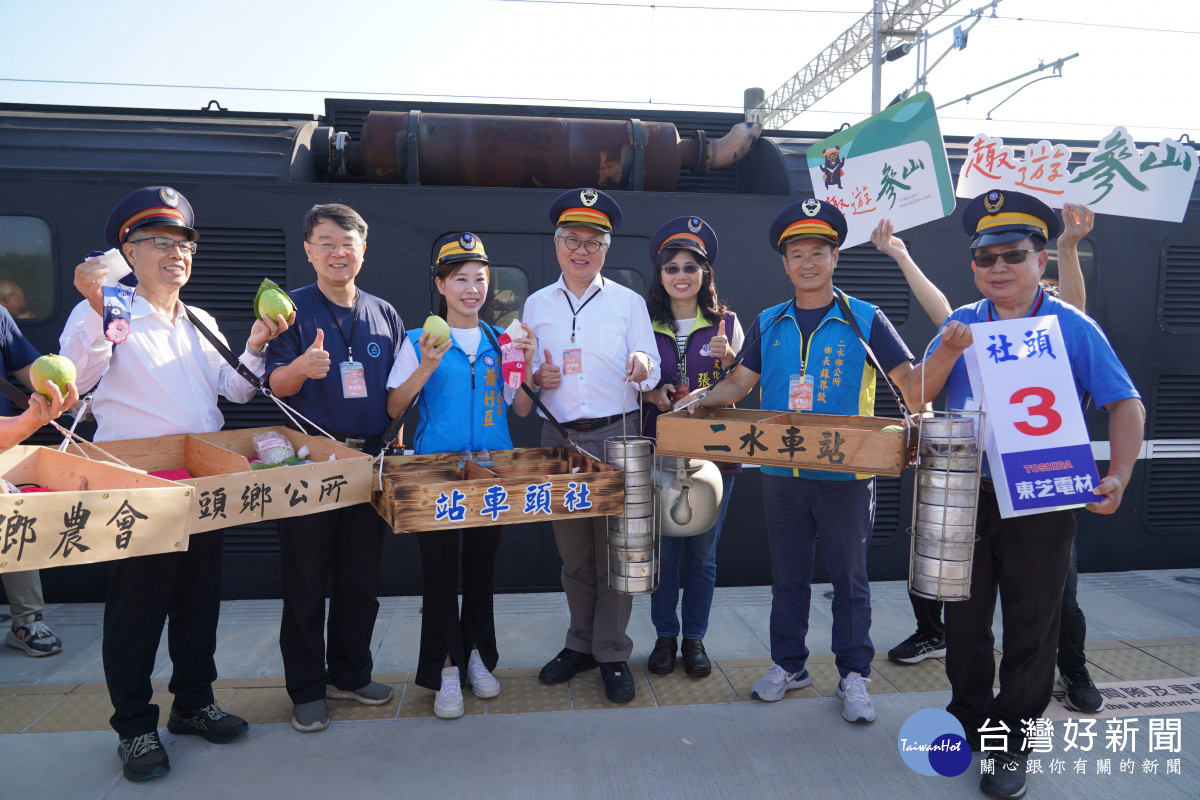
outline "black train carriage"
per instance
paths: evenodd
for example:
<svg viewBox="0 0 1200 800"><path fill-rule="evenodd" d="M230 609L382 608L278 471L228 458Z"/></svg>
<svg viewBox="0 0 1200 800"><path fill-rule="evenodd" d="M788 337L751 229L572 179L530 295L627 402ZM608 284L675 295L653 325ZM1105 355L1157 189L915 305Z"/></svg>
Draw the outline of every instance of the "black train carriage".
<svg viewBox="0 0 1200 800"><path fill-rule="evenodd" d="M339 201L355 206L370 223L369 249L360 285L394 303L409 326L417 326L432 307L431 247L440 234L466 228L484 236L493 259L494 313L499 320L518 312L526 295L558 278L545 213L558 188L595 183L615 194L626 216L607 259L606 274L641 291L650 275L645 256L648 237L666 218L696 213L712 223L721 237L720 287L746 326L758 311L791 294L777 256L765 243L764 228L783 204L812 194L804 153L826 133L769 132L756 142L736 114L327 100L325 116L0 105L0 300L16 288L24 295L18 323L37 348L50 352L77 297L71 271L88 251L102 247L101 225L116 198L145 184L169 184L184 192L198 211L201 246L183 299L212 311L232 342L246 337L255 287L265 276L288 288L312 282L299 226L313 203ZM1103 326L1147 402L1147 443L1117 516L1080 515L1079 564L1084 572L1200 566L1200 217L1196 193L1183 225L1105 216L1081 247L1091 315ZM837 284L884 309L915 352L921 352L935 332L891 261L866 244L842 253ZM719 555L721 585L762 585L771 580L757 469L738 479ZM236 528L225 539L224 595L228 598L278 597L278 550L273 523ZM977 299L957 214L903 233L916 260L956 306ZM503 592L558 589L560 564L549 524L541 522L508 529L498 558L497 585ZM870 566L874 580L906 577L912 472L900 479L880 478ZM101 600L107 568L96 565L43 573L48 599L57 602ZM382 594L419 594L419 562L413 537L397 536L388 541ZM283 418L269 401L259 398L245 406L223 404L228 428L281 424ZM513 436L520 447L537 444L538 422L516 419ZM1106 441L1104 413L1090 408L1086 415L1093 440ZM954 173L966 148L965 138L947 139ZM894 417L896 406L881 386L876 414ZM1068 142L1078 163L1096 143ZM387 123L366 132L370 111ZM716 152L715 163L703 163L704 152Z"/></svg>

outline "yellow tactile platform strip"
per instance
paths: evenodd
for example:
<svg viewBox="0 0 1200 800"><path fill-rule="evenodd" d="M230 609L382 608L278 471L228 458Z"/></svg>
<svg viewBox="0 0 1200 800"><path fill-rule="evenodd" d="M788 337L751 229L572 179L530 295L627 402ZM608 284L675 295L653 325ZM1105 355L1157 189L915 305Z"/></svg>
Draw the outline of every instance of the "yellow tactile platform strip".
<svg viewBox="0 0 1200 800"><path fill-rule="evenodd" d="M464 685L464 703L466 715L488 715L626 707L659 707L752 701L752 685L771 667L769 658L746 659L715 659L713 674L701 679L687 676L680 661L670 675L650 675L642 663L630 664L638 694L631 703L618 707L606 700L599 670L589 670L558 686L546 686L537 681L538 667L497 668L495 674L503 687L500 696L485 701L478 698ZM103 683L0 686L0 733L107 730L112 708ZM1087 654L1091 675L1097 683L1200 675L1200 637L1088 642ZM255 724L290 722L292 707L281 677L222 678L213 685L219 705ZM393 686L396 695L386 704L371 707L349 700L329 700L330 718L335 721L433 717L433 691L416 686L413 673L375 674L375 680ZM930 659L915 665L894 664L881 657L872 663L871 694L947 690L949 686L942 659ZM813 685L788 692L787 698L835 697L838 675L832 654L812 654L807 665ZM155 683L152 701L160 707L160 725L166 725L171 699L164 681Z"/></svg>

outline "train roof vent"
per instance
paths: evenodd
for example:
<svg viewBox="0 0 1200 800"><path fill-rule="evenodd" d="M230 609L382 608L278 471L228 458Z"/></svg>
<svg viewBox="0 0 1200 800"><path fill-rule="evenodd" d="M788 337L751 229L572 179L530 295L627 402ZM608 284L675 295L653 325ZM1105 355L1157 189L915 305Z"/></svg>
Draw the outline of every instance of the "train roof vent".
<svg viewBox="0 0 1200 800"><path fill-rule="evenodd" d="M1158 325L1165 331L1171 333L1194 333L1200 330L1200 244L1168 243L1163 252L1160 271L1160 285L1158 303Z"/></svg>
<svg viewBox="0 0 1200 800"><path fill-rule="evenodd" d="M906 323L909 312L910 292L902 274L892 259L876 250L873 246L863 245L840 251L835 278L836 285L851 296L879 306L896 327Z"/></svg>
<svg viewBox="0 0 1200 800"><path fill-rule="evenodd" d="M198 228L200 245L194 258L192 275L182 293L184 301L198 306L213 315L234 352L239 353L251 330L253 298L263 278L269 278L286 289L286 252L284 231L273 228L202 227ZM227 429L258 427L281 424L283 417L274 404L264 396L258 395L245 405L221 399L219 406L224 416Z"/></svg>
<svg viewBox="0 0 1200 800"><path fill-rule="evenodd" d="M1149 439L1200 439L1200 417L1196 413L1196 398L1200 396L1200 373L1160 375L1155 391L1154 402L1150 405Z"/></svg>

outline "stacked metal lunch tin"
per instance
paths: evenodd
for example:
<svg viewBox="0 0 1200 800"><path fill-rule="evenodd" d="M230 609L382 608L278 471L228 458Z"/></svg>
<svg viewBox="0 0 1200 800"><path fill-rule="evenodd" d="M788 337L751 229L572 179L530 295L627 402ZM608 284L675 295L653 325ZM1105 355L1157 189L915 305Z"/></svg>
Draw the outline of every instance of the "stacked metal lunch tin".
<svg viewBox="0 0 1200 800"><path fill-rule="evenodd" d="M604 440L605 462L625 473L625 491L623 513L618 516L608 516L608 571L610 587L615 591L630 595L651 593L657 588L659 580L659 544L653 464L654 458L654 443L652 439L640 437L623 437Z"/></svg>
<svg viewBox="0 0 1200 800"><path fill-rule="evenodd" d="M945 601L969 599L980 475L981 454L978 432L982 430L984 412L948 411L924 413L920 418L918 430L918 457L910 553L909 590L918 596Z"/></svg>

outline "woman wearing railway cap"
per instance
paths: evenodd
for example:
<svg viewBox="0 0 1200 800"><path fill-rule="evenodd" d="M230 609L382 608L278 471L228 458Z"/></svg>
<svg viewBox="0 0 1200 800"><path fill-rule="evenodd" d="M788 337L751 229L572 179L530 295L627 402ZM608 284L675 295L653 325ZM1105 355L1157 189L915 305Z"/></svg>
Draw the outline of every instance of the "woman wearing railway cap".
<svg viewBox="0 0 1200 800"><path fill-rule="evenodd" d="M717 296L713 267L718 253L718 239L712 227L697 216L681 216L662 225L651 238L648 253L657 273L646 295L661 363L662 384L642 397L648 404L646 436L655 436L658 412L670 411L671 403L695 388L710 385L725 367L733 363L744 336L738 317ZM716 548L723 526L735 475L741 471L741 464L721 462L723 497L715 524L708 530L693 537L662 537L660 586L651 596L651 618L658 636L646 667L655 674L667 674L674 670L680 631L685 673L695 677L709 676L712 668L703 644L716 580ZM679 600L681 560L685 565L682 606L682 629L676 607Z"/></svg>
<svg viewBox="0 0 1200 800"><path fill-rule="evenodd" d="M489 262L482 240L470 232L450 233L437 240L435 285L440 295L439 313L449 324L450 336L443 341L436 334L418 329L408 331L388 379L388 414L394 418L402 414L417 395L420 419L412 442L417 454L512 449L506 412L510 403L518 414L525 417L533 405L529 395L506 384L502 378L500 337L504 331L479 319L487 297L490 277ZM461 684L464 670L476 697L489 698L500 694L500 684L492 674L499 660L493 612L493 569L501 532L501 525L463 528L460 560L459 530L441 530L416 533L422 557L423 596L422 625L416 684L435 691L434 708L436 716L447 719L461 717L465 712ZM532 388L532 364L536 341L528 326L521 325L525 333L513 341L525 354L524 382ZM458 578L461 559L463 598L461 612L458 603Z"/></svg>

